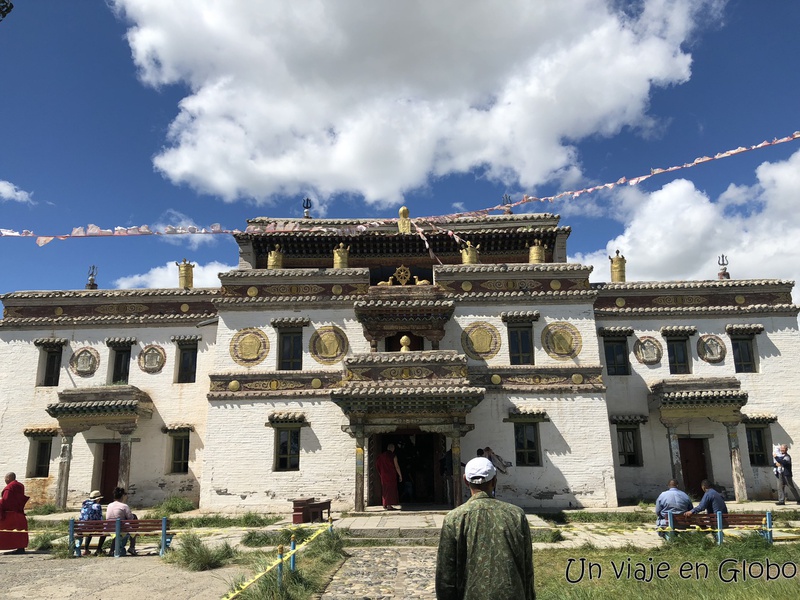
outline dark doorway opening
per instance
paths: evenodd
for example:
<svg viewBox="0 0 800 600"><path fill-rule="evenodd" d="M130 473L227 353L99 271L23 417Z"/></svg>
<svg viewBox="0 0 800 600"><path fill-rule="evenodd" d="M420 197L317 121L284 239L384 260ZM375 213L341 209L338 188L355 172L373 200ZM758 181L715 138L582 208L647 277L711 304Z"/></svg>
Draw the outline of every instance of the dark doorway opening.
<svg viewBox="0 0 800 600"><path fill-rule="evenodd" d="M113 493L117 485L119 477L120 455L120 443L111 443L103 443L102 462L100 469L100 483L99 488L102 495L103 495L102 504L107 504L113 501Z"/></svg>
<svg viewBox="0 0 800 600"><path fill-rule="evenodd" d="M686 493L693 497L698 499L702 497L703 493L700 484L702 480L708 478L706 451L706 439L684 438L679 438L679 449Z"/></svg>
<svg viewBox="0 0 800 600"><path fill-rule="evenodd" d="M398 484L401 507L419 507L423 505L431 505L446 504L446 490L440 470L441 460L445 452L445 438L442 434L422 432L418 429L399 429L393 433L372 435L369 441L368 496L367 505L381 505L381 486L376 467L377 456L384 451L389 443L393 443L403 477L403 482Z"/></svg>

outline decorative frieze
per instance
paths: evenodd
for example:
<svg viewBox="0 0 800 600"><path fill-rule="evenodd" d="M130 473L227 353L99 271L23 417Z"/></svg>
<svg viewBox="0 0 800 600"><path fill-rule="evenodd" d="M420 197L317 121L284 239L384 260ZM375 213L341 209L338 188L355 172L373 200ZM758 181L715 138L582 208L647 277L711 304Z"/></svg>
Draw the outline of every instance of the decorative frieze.
<svg viewBox="0 0 800 600"><path fill-rule="evenodd" d="M536 310L532 311L505 311L501 312L501 321L508 323L518 323L522 324L535 322L539 320L540 316L540 312Z"/></svg>
<svg viewBox="0 0 800 600"><path fill-rule="evenodd" d="M619 414L617 415L610 415L609 422L616 425L638 425L648 423L648 415L640 414Z"/></svg>
<svg viewBox="0 0 800 600"><path fill-rule="evenodd" d="M697 333L697 328L694 326L665 326L660 329L661 336L665 338L687 338Z"/></svg>
<svg viewBox="0 0 800 600"><path fill-rule="evenodd" d="M762 333L765 329L764 325L755 323L748 323L744 324L727 324L724 329L729 336L753 336Z"/></svg>

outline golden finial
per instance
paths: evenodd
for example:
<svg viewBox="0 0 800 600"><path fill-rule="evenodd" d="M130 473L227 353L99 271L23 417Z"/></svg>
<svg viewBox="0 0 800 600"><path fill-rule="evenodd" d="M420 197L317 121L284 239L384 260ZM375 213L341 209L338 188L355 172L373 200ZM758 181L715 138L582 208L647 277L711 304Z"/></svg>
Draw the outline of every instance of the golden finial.
<svg viewBox="0 0 800 600"><path fill-rule="evenodd" d="M411 234L411 221L409 218L409 209L405 206L403 206L399 209L398 228L399 233L404 234Z"/></svg>
<svg viewBox="0 0 800 600"><path fill-rule="evenodd" d="M193 273L194 265L184 258L182 263L175 263L179 269L179 287L182 289L191 289L193 286Z"/></svg>
<svg viewBox="0 0 800 600"><path fill-rule="evenodd" d="M538 240L534 240L533 244L529 246L529 264L539 264L545 262L545 251L547 247L546 245L542 244L541 240L536 239Z"/></svg>
<svg viewBox="0 0 800 600"><path fill-rule="evenodd" d="M276 244L274 251L270 251L268 257L268 269L279 269L283 268L283 254L280 250L280 245Z"/></svg>
<svg viewBox="0 0 800 600"><path fill-rule="evenodd" d="M400 352L409 352L410 350L411 341L409 337L405 335L400 338L400 342L401 346Z"/></svg>
<svg viewBox="0 0 800 600"><path fill-rule="evenodd" d="M611 264L611 282L626 282L626 260L623 254L622 256L617 249L615 257L609 257Z"/></svg>
<svg viewBox="0 0 800 600"><path fill-rule="evenodd" d="M333 253L333 266L335 269L344 268L348 268L348 263L350 246L345 247L344 243L340 242L338 247L334 248Z"/></svg>
<svg viewBox="0 0 800 600"><path fill-rule="evenodd" d="M471 241L467 241L465 246L461 249L462 260L462 264L478 264L478 251L480 247L480 243L477 247L472 245Z"/></svg>

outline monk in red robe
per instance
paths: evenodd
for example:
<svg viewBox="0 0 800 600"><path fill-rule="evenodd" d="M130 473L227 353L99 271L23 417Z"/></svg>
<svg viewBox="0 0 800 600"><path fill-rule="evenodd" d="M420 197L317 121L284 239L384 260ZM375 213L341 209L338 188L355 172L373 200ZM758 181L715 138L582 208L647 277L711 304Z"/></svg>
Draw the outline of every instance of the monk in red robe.
<svg viewBox="0 0 800 600"><path fill-rule="evenodd" d="M398 479L402 483L402 475L399 467L398 460L394 452L395 448L394 444L388 444L386 451L379 455L377 459L376 466L381 481L382 495L382 503L385 510L395 510L393 505L399 504L398 489Z"/></svg>
<svg viewBox="0 0 800 600"><path fill-rule="evenodd" d="M14 550L10 554L23 554L29 542L28 535L28 523L24 513L24 506L30 498L24 494L24 485L17 481L15 473L11 472L5 475L5 486L0 497L0 550ZM18 532L8 530L23 530Z"/></svg>

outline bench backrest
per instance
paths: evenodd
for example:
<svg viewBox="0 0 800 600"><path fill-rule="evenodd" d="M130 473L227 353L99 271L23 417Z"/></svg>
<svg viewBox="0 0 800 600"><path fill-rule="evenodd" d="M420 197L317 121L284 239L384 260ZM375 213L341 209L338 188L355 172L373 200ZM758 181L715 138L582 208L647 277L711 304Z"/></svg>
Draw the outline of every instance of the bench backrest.
<svg viewBox="0 0 800 600"><path fill-rule="evenodd" d="M762 527L766 525L766 514L746 513L730 513L722 515L723 523L723 527L744 526ZM681 514L675 514L673 517L673 522L676 527L686 527L697 526L705 528L717 528L717 514L697 514L687 517Z"/></svg>
<svg viewBox="0 0 800 600"><path fill-rule="evenodd" d="M106 520L100 521L95 520L91 521L74 521L74 530L75 534L103 533L115 533L116 529L116 520ZM141 519L139 520L120 520L121 531L127 533L162 531L162 519Z"/></svg>

